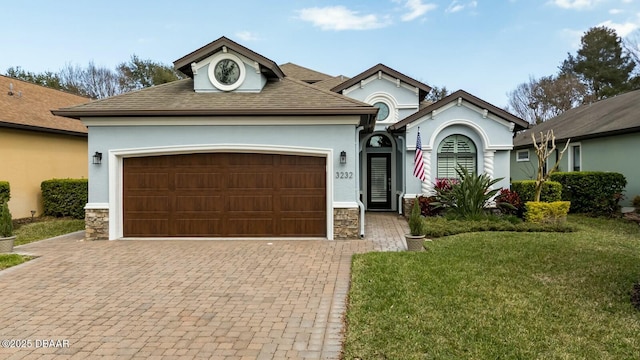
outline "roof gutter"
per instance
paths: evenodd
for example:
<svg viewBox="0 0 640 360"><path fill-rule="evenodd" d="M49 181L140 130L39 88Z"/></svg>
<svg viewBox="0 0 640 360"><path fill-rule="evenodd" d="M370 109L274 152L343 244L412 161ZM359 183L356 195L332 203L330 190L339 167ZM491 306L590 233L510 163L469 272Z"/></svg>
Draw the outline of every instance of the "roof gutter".
<svg viewBox="0 0 640 360"><path fill-rule="evenodd" d="M8 128L22 130L34 131L46 133L49 133L65 135L81 137L86 137L89 135L85 132L79 132L68 130L56 129L34 126L19 124L4 122L0 121L0 127L4 128Z"/></svg>

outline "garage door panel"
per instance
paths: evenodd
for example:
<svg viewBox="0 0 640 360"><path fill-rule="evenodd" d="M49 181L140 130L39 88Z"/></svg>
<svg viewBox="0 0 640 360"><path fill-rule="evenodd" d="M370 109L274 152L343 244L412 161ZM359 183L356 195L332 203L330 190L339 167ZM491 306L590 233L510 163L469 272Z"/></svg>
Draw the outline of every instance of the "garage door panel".
<svg viewBox="0 0 640 360"><path fill-rule="evenodd" d="M326 179L325 158L288 155L262 154L215 153L171 155L154 157L125 159L123 199L124 207L124 236L229 237L326 236Z"/></svg>
<svg viewBox="0 0 640 360"><path fill-rule="evenodd" d="M230 195L226 197L227 202L226 206L226 210L230 212L274 212L274 199L273 195L255 195L247 194L245 195Z"/></svg>
<svg viewBox="0 0 640 360"><path fill-rule="evenodd" d="M213 190L222 189L224 186L224 173L220 172L203 173L198 170L198 172L191 173L185 172L176 173L174 178L175 182L175 188L178 190L188 189L209 190Z"/></svg>
<svg viewBox="0 0 640 360"><path fill-rule="evenodd" d="M284 172L280 174L281 189L318 189L324 191L326 179L324 174L318 174L303 172L290 172Z"/></svg>
<svg viewBox="0 0 640 360"><path fill-rule="evenodd" d="M300 211L315 211L324 212L326 207L324 194L320 195L283 195L281 198L281 208L280 208L282 212L293 211L295 212Z"/></svg>
<svg viewBox="0 0 640 360"><path fill-rule="evenodd" d="M175 205L175 212L179 213L182 212L223 212L224 210L223 196L190 195L192 196L176 196Z"/></svg>
<svg viewBox="0 0 640 360"><path fill-rule="evenodd" d="M126 236L131 237L143 237L150 236L147 234L154 234L154 236L162 237L163 236L170 236L169 229L169 221L165 218L158 219L128 219L124 221L125 229L128 229Z"/></svg>
<svg viewBox="0 0 640 360"><path fill-rule="evenodd" d="M167 173L152 172L150 173L129 173L124 177L124 181L125 185L130 190L165 190L169 189L169 178Z"/></svg>
<svg viewBox="0 0 640 360"><path fill-rule="evenodd" d="M128 212L166 212L168 213L170 209L169 198L168 196L131 196L127 199L127 203L125 206Z"/></svg>
<svg viewBox="0 0 640 360"><path fill-rule="evenodd" d="M264 172L260 173L256 172L244 172L240 173L226 174L227 183L226 185L228 189L249 190L254 190L273 189L274 185L274 181L272 172Z"/></svg>
<svg viewBox="0 0 640 360"><path fill-rule="evenodd" d="M226 230L227 236L234 237L256 237L265 236L265 234L274 234L274 221L270 218L265 218L252 217L248 218L229 218L226 224L227 228Z"/></svg>
<svg viewBox="0 0 640 360"><path fill-rule="evenodd" d="M219 236L223 236L223 221L219 219L212 219L187 219L175 220L175 232L172 236L191 237L197 237L202 236L203 230L207 235L212 237Z"/></svg>

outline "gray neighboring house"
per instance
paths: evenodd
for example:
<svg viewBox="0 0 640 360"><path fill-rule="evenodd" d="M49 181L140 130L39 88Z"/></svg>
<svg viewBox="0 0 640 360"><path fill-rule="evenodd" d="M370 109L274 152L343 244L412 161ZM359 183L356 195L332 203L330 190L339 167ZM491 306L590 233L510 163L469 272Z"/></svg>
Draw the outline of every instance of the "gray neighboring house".
<svg viewBox="0 0 640 360"><path fill-rule="evenodd" d="M352 239L364 236L365 211L401 211L419 194L430 193L437 177L454 177L456 164L497 177L508 177L513 133L526 127L526 122L461 90L432 105L424 101L431 87L380 63L351 78L328 75L290 63L281 65L223 37L173 62L175 68L187 75L185 79L73 107L56 110L55 114L82 120L89 130L89 154L99 160L89 168L89 202L86 207L87 239L156 238L213 238L249 239L253 238ZM422 181L413 176L418 127L421 133L426 180ZM508 179L499 185L508 187Z"/></svg>
<svg viewBox="0 0 640 360"><path fill-rule="evenodd" d="M629 205L634 196L640 195L640 90L637 90L569 110L558 116L517 135L514 140L514 150L511 157L511 180L533 179L536 175L537 160L533 147L532 133L536 133L539 140L539 133L553 130L556 137L557 151L548 162L555 162L559 152L570 138L570 145L559 166L559 171L605 171L622 173L626 177L627 183L625 198L621 204Z"/></svg>

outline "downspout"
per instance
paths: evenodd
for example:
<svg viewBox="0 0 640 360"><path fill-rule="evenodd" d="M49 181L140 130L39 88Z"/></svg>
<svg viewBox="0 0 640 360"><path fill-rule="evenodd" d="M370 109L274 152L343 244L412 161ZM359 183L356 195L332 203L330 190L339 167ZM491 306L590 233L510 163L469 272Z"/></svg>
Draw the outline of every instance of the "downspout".
<svg viewBox="0 0 640 360"><path fill-rule="evenodd" d="M402 146L401 150L402 158L402 174L401 178L402 184L401 192L399 196L398 211L399 215L403 215L403 199L405 194L406 188L406 179L405 181L406 173L406 149L404 136L398 136L398 139L401 140Z"/></svg>
<svg viewBox="0 0 640 360"><path fill-rule="evenodd" d="M356 199L358 206L360 210L360 238L364 238L365 234L365 207L360 198L360 172L362 168L360 160L355 163L358 167L355 172L356 176L356 185L355 189ZM355 154L356 159L360 159L359 151L360 145L359 143L360 133L364 128L364 126L360 126L356 129L355 140Z"/></svg>

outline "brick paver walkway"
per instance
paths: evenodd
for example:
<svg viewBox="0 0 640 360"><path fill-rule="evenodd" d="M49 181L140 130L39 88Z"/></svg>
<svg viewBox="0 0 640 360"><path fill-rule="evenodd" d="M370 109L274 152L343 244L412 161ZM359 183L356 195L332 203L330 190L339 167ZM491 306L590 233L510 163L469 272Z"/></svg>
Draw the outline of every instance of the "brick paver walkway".
<svg viewBox="0 0 640 360"><path fill-rule="evenodd" d="M0 348L0 359L76 359L95 358L134 359L175 358L243 359L338 359L341 349L344 310L349 283L351 255L355 253L370 251L396 251L406 249L402 235L406 230L406 223L393 214L367 213L367 239L348 241L114 241L84 242L80 233L18 247L17 252L36 254L40 258L0 272L0 340L23 340L22 348Z"/></svg>

